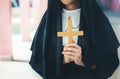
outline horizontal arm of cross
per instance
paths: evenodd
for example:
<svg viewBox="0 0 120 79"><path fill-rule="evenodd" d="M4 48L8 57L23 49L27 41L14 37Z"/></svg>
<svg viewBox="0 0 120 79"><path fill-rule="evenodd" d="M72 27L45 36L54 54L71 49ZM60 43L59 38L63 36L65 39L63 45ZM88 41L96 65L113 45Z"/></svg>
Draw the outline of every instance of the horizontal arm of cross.
<svg viewBox="0 0 120 79"><path fill-rule="evenodd" d="M83 31L75 31L77 32L74 31L72 32L58 32L57 35L58 37L67 36L83 36L84 35Z"/></svg>

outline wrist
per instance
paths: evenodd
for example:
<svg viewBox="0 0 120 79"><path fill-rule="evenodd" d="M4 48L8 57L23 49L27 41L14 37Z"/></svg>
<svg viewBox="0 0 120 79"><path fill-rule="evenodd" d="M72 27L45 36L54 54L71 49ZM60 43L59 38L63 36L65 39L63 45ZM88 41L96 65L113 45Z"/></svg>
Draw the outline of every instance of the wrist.
<svg viewBox="0 0 120 79"><path fill-rule="evenodd" d="M83 66L84 68L85 65L83 61L81 61L81 66Z"/></svg>
<svg viewBox="0 0 120 79"><path fill-rule="evenodd" d="M83 61L80 61L78 65L84 67L85 65Z"/></svg>

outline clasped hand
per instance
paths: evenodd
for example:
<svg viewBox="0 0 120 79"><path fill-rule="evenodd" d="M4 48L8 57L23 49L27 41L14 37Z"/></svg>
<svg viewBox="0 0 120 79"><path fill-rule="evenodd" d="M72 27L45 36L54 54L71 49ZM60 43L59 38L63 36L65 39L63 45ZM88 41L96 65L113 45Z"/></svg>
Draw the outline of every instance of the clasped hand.
<svg viewBox="0 0 120 79"><path fill-rule="evenodd" d="M70 44L66 44L63 49L63 52L62 53L64 57L64 61L62 61L66 64L72 62L69 60L75 61L73 62L77 65L84 66L84 64L82 60L82 50L80 46L75 43L68 43Z"/></svg>

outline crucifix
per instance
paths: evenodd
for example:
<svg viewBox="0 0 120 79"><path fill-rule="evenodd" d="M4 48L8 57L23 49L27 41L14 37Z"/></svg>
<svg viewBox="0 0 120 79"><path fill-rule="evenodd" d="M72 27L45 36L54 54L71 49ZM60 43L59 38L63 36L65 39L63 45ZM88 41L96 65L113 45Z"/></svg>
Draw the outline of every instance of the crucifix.
<svg viewBox="0 0 120 79"><path fill-rule="evenodd" d="M68 43L73 43L73 36L83 36L84 34L84 32L82 31L73 31L72 28L72 20L70 16L68 18L68 31L66 32L57 32L57 36L59 37L68 36ZM69 60L72 61L74 60Z"/></svg>
<svg viewBox="0 0 120 79"><path fill-rule="evenodd" d="M73 31L72 28L72 20L70 16L68 18L68 31L66 32L58 32L57 35L59 37L68 36L68 43L73 43L73 36L83 36L84 35L83 31Z"/></svg>

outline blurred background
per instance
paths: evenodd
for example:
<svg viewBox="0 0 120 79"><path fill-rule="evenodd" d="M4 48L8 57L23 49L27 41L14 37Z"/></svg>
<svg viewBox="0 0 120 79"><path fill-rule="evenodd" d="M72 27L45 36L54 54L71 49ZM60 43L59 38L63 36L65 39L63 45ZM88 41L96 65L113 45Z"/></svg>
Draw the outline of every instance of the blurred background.
<svg viewBox="0 0 120 79"><path fill-rule="evenodd" d="M41 79L41 78L37 73L32 70L28 63L30 59L31 55L30 47L36 30L41 19L41 18L45 11L47 7L47 0L0 0L0 79ZM116 34L119 41L120 41L120 0L97 0L98 3L110 21ZM118 68L114 74L110 79L120 79L120 69L118 66ZM120 53L120 49L118 49L119 54Z"/></svg>

